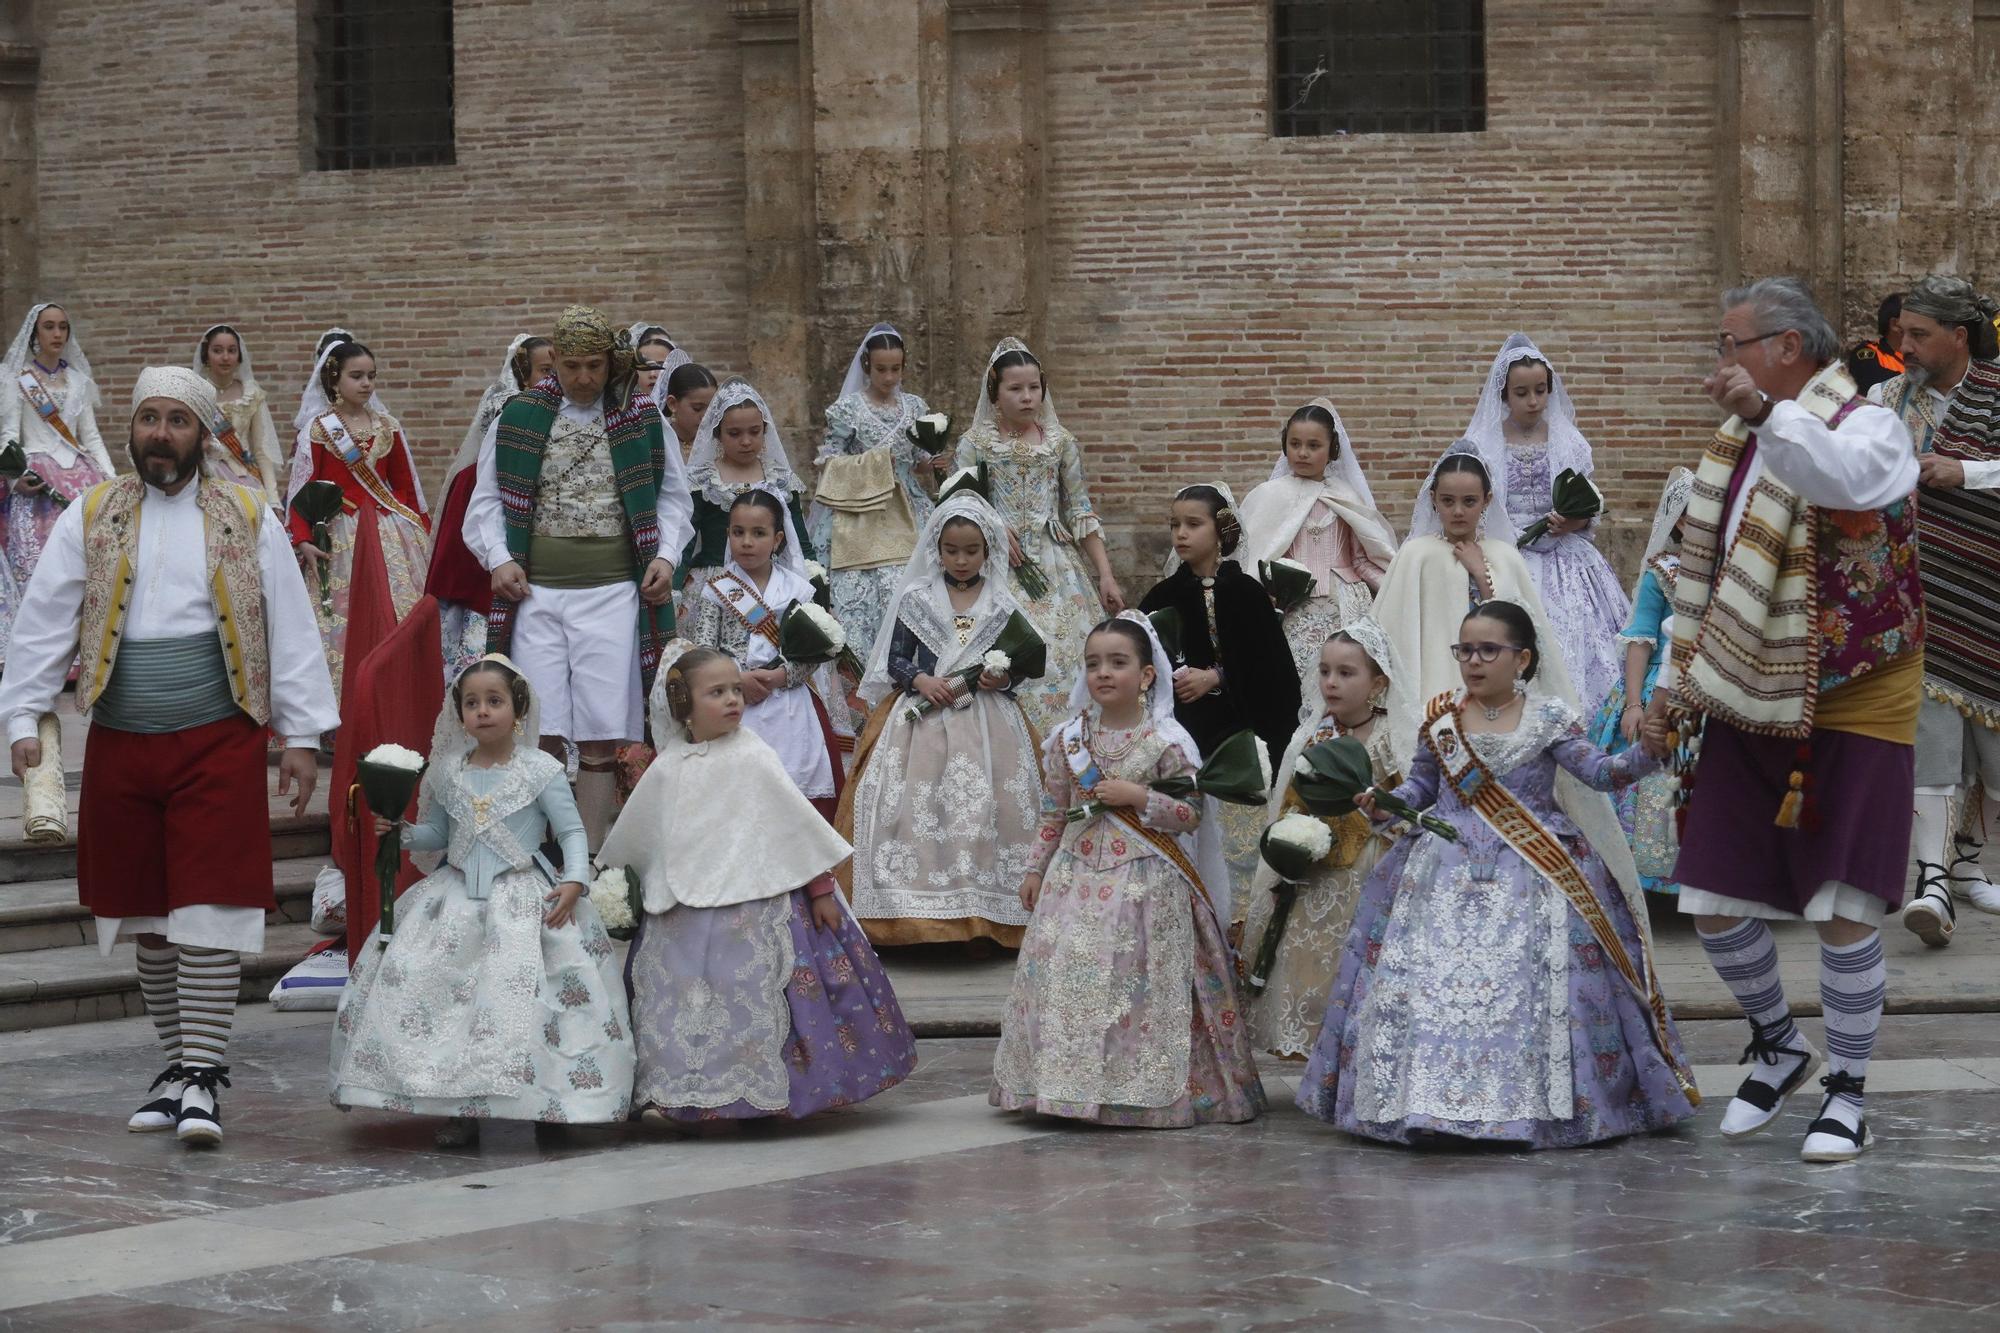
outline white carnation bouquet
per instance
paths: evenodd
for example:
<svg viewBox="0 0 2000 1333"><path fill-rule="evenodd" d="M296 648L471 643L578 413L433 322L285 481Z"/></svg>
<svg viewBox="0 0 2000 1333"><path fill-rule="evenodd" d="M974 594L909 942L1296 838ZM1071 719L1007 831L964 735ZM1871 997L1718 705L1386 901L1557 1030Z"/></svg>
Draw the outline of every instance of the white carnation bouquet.
<svg viewBox="0 0 2000 1333"><path fill-rule="evenodd" d="M640 909L637 877L629 867L607 867L600 871L589 887L589 900L611 938L615 940L630 940L635 936Z"/></svg>

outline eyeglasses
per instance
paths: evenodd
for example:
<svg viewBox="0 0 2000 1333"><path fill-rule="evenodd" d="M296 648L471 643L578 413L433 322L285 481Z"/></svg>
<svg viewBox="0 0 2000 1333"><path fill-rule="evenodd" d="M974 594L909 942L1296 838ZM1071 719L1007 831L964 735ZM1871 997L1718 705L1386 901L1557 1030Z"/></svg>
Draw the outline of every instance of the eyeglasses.
<svg viewBox="0 0 2000 1333"><path fill-rule="evenodd" d="M1718 360L1732 360L1742 348L1791 331L1787 329L1777 329L1749 339L1738 340L1728 333L1720 334L1715 343L1715 353Z"/></svg>
<svg viewBox="0 0 2000 1333"><path fill-rule="evenodd" d="M1494 663L1503 653L1521 651L1510 644L1491 642L1473 643L1462 642L1451 644L1450 649L1457 662L1465 663L1476 661L1483 664Z"/></svg>

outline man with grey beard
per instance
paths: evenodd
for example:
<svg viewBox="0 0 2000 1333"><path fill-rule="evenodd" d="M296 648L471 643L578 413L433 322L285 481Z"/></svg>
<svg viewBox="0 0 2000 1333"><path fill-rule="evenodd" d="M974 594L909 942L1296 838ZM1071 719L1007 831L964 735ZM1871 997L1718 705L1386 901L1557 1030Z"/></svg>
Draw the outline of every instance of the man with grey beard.
<svg viewBox="0 0 2000 1333"><path fill-rule="evenodd" d="M169 1063L152 1087L164 1091L130 1117L131 1132L172 1131L190 1147L221 1143L218 1089L230 1085L225 1057L240 985L240 954L262 950L266 911L274 906L266 759L270 733L286 738L277 781L280 796L296 788L293 810L302 815L317 782L316 738L339 722L313 610L284 528L260 494L206 473L203 444L217 407L206 379L182 366L142 370L134 388L128 450L135 472L93 486L62 513L23 596L0 688L0 708L17 777L42 759L36 720L53 707L71 663L77 660L76 705L90 716L78 826L78 895L94 916L99 947L106 956L119 938L136 937L141 994Z"/></svg>
<svg viewBox="0 0 2000 1333"><path fill-rule="evenodd" d="M1993 324L1997 304L1958 277L1927 276L1904 296L1901 320L1905 373L1869 390L1871 399L1893 409L1906 424L1919 452L1921 495L1918 511L1918 539L1927 617L1924 693L1916 745L1916 807L1912 844L1919 871L1919 894L1903 912L1904 925L1933 947L1948 945L1955 922L1954 896L1986 912L2000 913L2000 891L1980 867L1986 828L2000 804L2000 612L2000 429L2000 344ZM1984 794L1957 819L1953 804L1978 786Z"/></svg>

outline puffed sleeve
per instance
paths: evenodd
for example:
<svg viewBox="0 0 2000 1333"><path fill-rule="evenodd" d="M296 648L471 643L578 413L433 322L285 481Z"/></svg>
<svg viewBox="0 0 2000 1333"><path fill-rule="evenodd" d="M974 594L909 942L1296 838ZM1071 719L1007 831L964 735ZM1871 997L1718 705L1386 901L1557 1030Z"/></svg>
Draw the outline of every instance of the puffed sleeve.
<svg viewBox="0 0 2000 1333"><path fill-rule="evenodd" d="M1080 447L1074 436L1064 430L1061 446L1060 478L1064 520L1072 538L1078 541L1101 532L1101 525L1089 497L1082 464Z"/></svg>

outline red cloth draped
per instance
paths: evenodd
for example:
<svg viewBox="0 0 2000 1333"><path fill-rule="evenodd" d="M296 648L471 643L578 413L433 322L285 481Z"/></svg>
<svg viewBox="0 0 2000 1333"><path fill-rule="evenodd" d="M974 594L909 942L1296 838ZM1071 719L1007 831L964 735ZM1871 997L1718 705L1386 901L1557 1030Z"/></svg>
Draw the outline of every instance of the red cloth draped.
<svg viewBox="0 0 2000 1333"><path fill-rule="evenodd" d="M426 752L444 693L440 615L435 597L421 598L401 624L397 624L377 530L379 519L372 506L358 510L342 692L342 712L329 797L334 861L345 878L349 959L356 958L379 918L380 900L374 870L376 842L370 813L355 786L357 760L379 744L393 743ZM422 876L405 856L398 891Z"/></svg>
<svg viewBox="0 0 2000 1333"><path fill-rule="evenodd" d="M433 526L432 554L424 591L444 602L470 606L484 616L491 606L491 582L489 573L465 542L463 532L466 512L476 479L475 468L465 467L452 479Z"/></svg>

